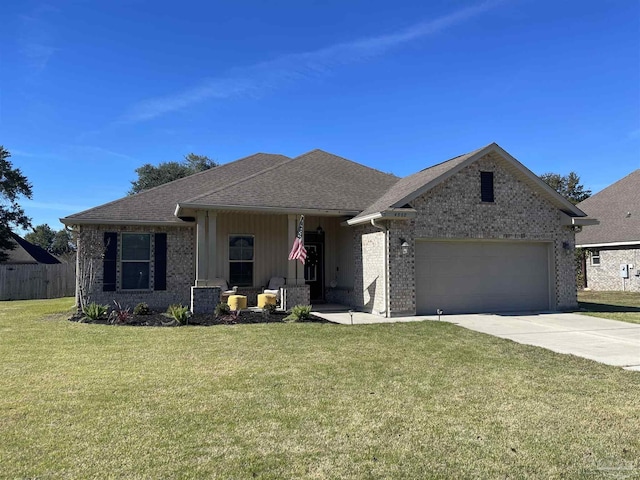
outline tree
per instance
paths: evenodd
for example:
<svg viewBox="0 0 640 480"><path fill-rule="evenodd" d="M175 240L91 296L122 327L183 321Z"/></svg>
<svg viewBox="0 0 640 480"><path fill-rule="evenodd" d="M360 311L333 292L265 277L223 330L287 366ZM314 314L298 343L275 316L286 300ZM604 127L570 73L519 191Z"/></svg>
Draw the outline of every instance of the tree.
<svg viewBox="0 0 640 480"><path fill-rule="evenodd" d="M177 162L173 161L160 163L157 167L151 164L145 164L135 170L138 176L137 180L131 182L132 187L128 194L132 195L157 186L215 167L217 163L206 156L189 153L182 162Z"/></svg>
<svg viewBox="0 0 640 480"><path fill-rule="evenodd" d="M55 233L55 236L51 245L51 253L58 256L64 256L69 255L74 253L76 249L71 235L67 230L61 229Z"/></svg>
<svg viewBox="0 0 640 480"><path fill-rule="evenodd" d="M32 231L24 236L25 240L35 245L39 246L47 251L49 251L55 237L55 232L50 226L46 224L35 226Z"/></svg>
<svg viewBox="0 0 640 480"><path fill-rule="evenodd" d="M32 187L19 168L14 168L9 159L12 155L2 146L0 146L0 261L6 261L8 257L7 251L15 248L15 244L11 236L12 228L19 227L26 229L31 226L30 220L18 203L19 196L23 196L30 199L32 198Z"/></svg>
<svg viewBox="0 0 640 480"><path fill-rule="evenodd" d="M34 227L33 231L25 235L25 239L31 243L37 245L54 255L58 256L62 256L73 253L75 250L70 233L64 229L57 231L53 230L47 223Z"/></svg>
<svg viewBox="0 0 640 480"><path fill-rule="evenodd" d="M542 180L572 203L577 204L591 196L591 190L585 189L583 185L580 184L580 177L575 172L571 171L568 175L562 175L555 173L545 173L539 176Z"/></svg>

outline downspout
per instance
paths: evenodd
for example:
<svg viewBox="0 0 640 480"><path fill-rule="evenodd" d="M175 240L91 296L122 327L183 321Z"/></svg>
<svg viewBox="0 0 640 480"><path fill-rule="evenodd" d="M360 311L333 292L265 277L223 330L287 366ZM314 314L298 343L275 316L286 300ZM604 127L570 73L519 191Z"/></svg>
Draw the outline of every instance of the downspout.
<svg viewBox="0 0 640 480"><path fill-rule="evenodd" d="M383 231L385 240L384 245L385 258L384 259L384 285L385 307L385 317L390 319L390 308L389 285L388 278L389 272L388 265L389 261L388 240L388 227L376 224L374 219L370 220L372 226Z"/></svg>

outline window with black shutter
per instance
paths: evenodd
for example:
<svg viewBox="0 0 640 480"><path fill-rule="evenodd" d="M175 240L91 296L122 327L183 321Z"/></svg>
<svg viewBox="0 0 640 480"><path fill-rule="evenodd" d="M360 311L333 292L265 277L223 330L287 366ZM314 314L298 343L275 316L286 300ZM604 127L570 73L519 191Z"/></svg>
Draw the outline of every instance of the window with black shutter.
<svg viewBox="0 0 640 480"><path fill-rule="evenodd" d="M103 280L102 291L111 292L119 290L147 290L153 287L154 290L167 290L167 233L155 233L151 243L151 234L145 233L128 233L104 232ZM118 280L118 263L121 277ZM151 284L151 275L153 271L153 284Z"/></svg>
<svg viewBox="0 0 640 480"><path fill-rule="evenodd" d="M155 245L154 256L154 290L166 290L166 278L167 256L167 233L156 233L154 241Z"/></svg>
<svg viewBox="0 0 640 480"><path fill-rule="evenodd" d="M480 172L481 184L481 202L494 202L494 172Z"/></svg>

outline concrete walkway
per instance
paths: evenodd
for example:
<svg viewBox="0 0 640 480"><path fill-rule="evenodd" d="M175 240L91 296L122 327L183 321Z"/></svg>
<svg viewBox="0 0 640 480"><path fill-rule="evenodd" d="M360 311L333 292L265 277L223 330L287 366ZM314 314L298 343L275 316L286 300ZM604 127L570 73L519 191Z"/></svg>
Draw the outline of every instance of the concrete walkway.
<svg viewBox="0 0 640 480"><path fill-rule="evenodd" d="M570 313L542 313L536 314L524 313L522 314L491 314L447 315L441 316L441 321L446 321L476 331L511 340L520 343L542 347L559 353L570 354L593 360L605 364L622 367L626 369L640 371L640 325ZM346 324L364 324L438 320L438 316L418 316L386 318L360 312L353 312L353 323L349 312L313 313L335 323Z"/></svg>

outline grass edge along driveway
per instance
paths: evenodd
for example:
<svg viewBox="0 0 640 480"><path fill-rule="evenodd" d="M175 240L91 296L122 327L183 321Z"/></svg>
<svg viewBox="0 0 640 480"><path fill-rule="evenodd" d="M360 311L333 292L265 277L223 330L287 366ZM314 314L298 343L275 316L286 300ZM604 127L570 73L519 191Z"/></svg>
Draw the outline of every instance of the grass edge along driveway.
<svg viewBox="0 0 640 480"><path fill-rule="evenodd" d="M282 324L165 328L118 327L70 323L63 318L71 299L0 303L0 477L79 478L95 477L167 478L605 478L613 472L634 476L640 475L640 399L640 374L472 332L443 322L423 322L350 327L328 324Z"/></svg>
<svg viewBox="0 0 640 480"><path fill-rule="evenodd" d="M605 292L587 291L578 291L578 303L579 309L576 313L592 316L627 322L640 324L640 293L634 292L629 292L609 291Z"/></svg>

